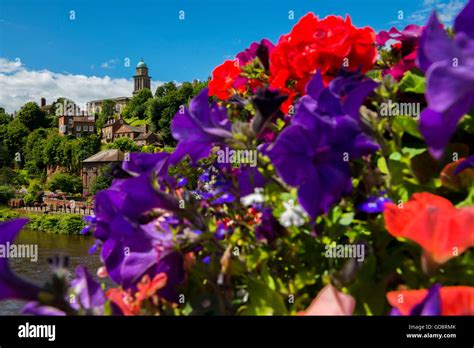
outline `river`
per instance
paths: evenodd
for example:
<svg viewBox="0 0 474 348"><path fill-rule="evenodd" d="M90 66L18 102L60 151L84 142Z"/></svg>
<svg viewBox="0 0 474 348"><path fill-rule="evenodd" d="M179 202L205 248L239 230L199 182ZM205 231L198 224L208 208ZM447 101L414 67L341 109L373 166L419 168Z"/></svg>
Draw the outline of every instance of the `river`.
<svg viewBox="0 0 474 348"><path fill-rule="evenodd" d="M42 285L48 280L51 275L47 261L49 257L56 255L66 255L70 257L70 262L69 271L72 278L76 267L79 264L86 266L93 276L101 265L99 258L99 252L89 256L88 250L94 242L94 238L85 236L75 235L56 235L24 229L23 228L14 244L19 244L38 245L38 258L37 262L33 262L29 259L23 258L14 258L9 260L10 266L18 275L31 280L38 285ZM0 301L0 315L18 315L25 302L19 301L9 301Z"/></svg>

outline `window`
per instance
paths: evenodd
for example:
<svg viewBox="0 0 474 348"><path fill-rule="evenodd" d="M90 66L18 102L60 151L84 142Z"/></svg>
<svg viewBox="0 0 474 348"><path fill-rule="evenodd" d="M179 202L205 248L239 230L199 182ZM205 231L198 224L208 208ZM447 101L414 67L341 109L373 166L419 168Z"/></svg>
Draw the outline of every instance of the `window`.
<svg viewBox="0 0 474 348"><path fill-rule="evenodd" d="M76 131L81 131L81 126L79 125L76 126Z"/></svg>
<svg viewBox="0 0 474 348"><path fill-rule="evenodd" d="M93 132L94 128L93 126L89 126L89 131L92 132Z"/></svg>
<svg viewBox="0 0 474 348"><path fill-rule="evenodd" d="M69 125L72 125L73 121L74 120L70 119L68 121Z"/></svg>

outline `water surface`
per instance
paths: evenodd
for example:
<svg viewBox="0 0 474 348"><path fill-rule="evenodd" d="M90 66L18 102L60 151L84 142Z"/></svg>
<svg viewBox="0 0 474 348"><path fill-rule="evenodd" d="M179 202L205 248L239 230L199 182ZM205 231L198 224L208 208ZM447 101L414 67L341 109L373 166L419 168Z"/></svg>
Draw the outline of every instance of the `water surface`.
<svg viewBox="0 0 474 348"><path fill-rule="evenodd" d="M38 258L37 262L32 262L30 258L14 258L9 260L11 268L19 275L30 280L39 285L44 284L49 278L51 274L47 261L48 258L57 255L67 255L70 259L69 273L72 278L76 267L79 264L86 266L90 273L95 276L97 270L101 265L98 252L90 256L88 250L93 244L95 239L92 237L77 235L65 235L49 234L26 229L23 229L15 240L15 244L34 244L38 245ZM2 301L0 304L0 315L19 315L24 304L24 301Z"/></svg>

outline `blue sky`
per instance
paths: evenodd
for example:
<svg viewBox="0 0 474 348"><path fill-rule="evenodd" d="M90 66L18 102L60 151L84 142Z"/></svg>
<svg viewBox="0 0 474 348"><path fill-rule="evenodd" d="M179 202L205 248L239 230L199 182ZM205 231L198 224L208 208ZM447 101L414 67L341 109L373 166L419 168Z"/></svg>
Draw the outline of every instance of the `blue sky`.
<svg viewBox="0 0 474 348"><path fill-rule="evenodd" d="M445 22L450 22L466 0L399 0L395 1L377 0L262 0L258 1L238 0L50 0L0 0L0 58L6 67L0 67L0 73L5 75L1 83L18 72L10 66L13 61L24 72L37 72L29 81L34 84L46 78L40 74L46 71L57 77L81 75L119 83L123 78L129 81L134 71L134 66L142 56L148 64L155 84L165 81L184 81L207 78L215 66L232 57L252 42L265 37L276 42L281 34L288 32L301 16L310 11L322 17L329 14L344 15L349 13L355 26L371 26L376 30L387 29L392 26L403 27L409 23L423 24L433 8L437 8ZM41 93L40 85L36 91L25 93L21 90L11 90L16 94L9 97L19 101L27 98L37 98L30 93ZM0 104L5 104L6 92L0 92ZM116 88L118 95L125 93L125 87ZM127 57L131 62L131 67L123 66ZM295 20L289 19L289 11L294 11ZM180 11L184 11L184 21L179 18ZM403 10L403 21L397 18ZM88 99L88 95L82 95L76 98ZM74 11L75 19L71 19L70 11Z"/></svg>

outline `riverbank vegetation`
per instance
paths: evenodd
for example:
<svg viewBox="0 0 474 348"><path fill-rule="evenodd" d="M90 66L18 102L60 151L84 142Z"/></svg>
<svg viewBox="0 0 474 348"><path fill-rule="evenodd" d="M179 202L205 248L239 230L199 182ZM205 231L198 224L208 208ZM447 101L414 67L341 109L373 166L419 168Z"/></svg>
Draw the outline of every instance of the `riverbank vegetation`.
<svg viewBox="0 0 474 348"><path fill-rule="evenodd" d="M25 217L29 219L28 228L35 231L48 233L49 234L57 234L78 235L85 226L85 224L81 216L76 214L48 214L28 212L28 213L18 211L4 207L0 207L0 221L7 221L14 218Z"/></svg>

